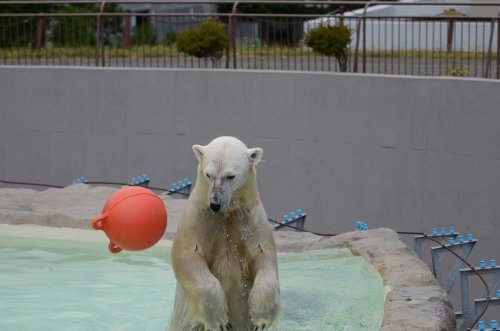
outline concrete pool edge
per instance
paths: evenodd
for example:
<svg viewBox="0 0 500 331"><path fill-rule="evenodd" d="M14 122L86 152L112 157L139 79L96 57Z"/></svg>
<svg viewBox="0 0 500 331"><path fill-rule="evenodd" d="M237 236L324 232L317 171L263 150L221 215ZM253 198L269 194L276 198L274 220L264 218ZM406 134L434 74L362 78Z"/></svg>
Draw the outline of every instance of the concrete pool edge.
<svg viewBox="0 0 500 331"><path fill-rule="evenodd" d="M424 262L418 258L410 248L400 240L398 235L395 231L385 228L373 229L375 230L349 232L333 237L322 237L307 233L289 232L275 232L276 243L279 251L299 251L332 248L347 248L355 255L361 256L377 270L382 277L384 287L388 290L385 301L384 318L380 330L385 331L418 330L426 331L437 330L456 330L456 321L454 311L446 293L438 284L432 273Z"/></svg>

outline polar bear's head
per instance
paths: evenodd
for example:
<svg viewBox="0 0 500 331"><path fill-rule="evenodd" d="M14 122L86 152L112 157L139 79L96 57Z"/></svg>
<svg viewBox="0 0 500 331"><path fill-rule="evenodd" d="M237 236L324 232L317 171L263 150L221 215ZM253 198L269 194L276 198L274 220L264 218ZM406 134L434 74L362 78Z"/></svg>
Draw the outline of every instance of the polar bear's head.
<svg viewBox="0 0 500 331"><path fill-rule="evenodd" d="M230 205L235 194L248 184L249 174L254 174L254 167L261 159L263 152L261 148L247 148L245 144L238 139L233 137L224 136L215 139L205 146L197 145L193 145L193 150L199 162L198 173L198 183L203 186L207 187L207 202L211 210L216 213L225 211Z"/></svg>

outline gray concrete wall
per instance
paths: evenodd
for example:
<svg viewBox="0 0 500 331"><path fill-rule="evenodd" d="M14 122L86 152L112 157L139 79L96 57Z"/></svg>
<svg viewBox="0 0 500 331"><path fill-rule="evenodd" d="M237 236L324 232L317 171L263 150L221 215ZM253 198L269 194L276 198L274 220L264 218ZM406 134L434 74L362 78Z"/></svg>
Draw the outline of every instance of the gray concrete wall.
<svg viewBox="0 0 500 331"><path fill-rule="evenodd" d="M83 175L93 181L128 181L134 176L147 172L152 178L152 185L166 187L173 181L184 177L195 178L196 161L190 147L197 142L203 144L220 135L234 135L246 142L249 147L259 146L264 149L264 162L258 166L258 179L262 198L270 218L279 218L284 213L300 207L308 213L307 228L315 231L342 232L353 229L357 219L365 219L372 228L382 226L400 230L429 231L434 226L456 226L459 232L473 232L479 238L483 253L479 258L499 258L498 227L500 217L500 81L439 78L422 78L314 73L190 70L109 69L1 67L0 75L0 179L66 184Z"/></svg>

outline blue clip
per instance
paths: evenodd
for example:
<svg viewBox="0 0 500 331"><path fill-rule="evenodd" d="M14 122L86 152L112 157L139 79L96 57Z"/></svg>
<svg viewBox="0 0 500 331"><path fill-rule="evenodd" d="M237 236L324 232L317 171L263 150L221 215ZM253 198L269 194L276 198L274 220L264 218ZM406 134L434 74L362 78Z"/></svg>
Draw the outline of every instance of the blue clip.
<svg viewBox="0 0 500 331"><path fill-rule="evenodd" d="M368 230L368 224L365 222L360 220L356 222L356 229L359 230Z"/></svg>
<svg viewBox="0 0 500 331"><path fill-rule="evenodd" d="M473 234L469 234L471 233L467 234L467 240L469 241L473 241L474 239Z"/></svg>
<svg viewBox="0 0 500 331"><path fill-rule="evenodd" d="M283 222L287 223L288 222L290 221L289 216L290 215L287 214L283 215Z"/></svg>
<svg viewBox="0 0 500 331"><path fill-rule="evenodd" d="M459 235L458 238L459 243L462 244L464 243L464 236L463 235Z"/></svg>
<svg viewBox="0 0 500 331"><path fill-rule="evenodd" d="M455 243L454 237L449 237L449 239L448 240L450 245L454 245Z"/></svg>
<svg viewBox="0 0 500 331"><path fill-rule="evenodd" d="M83 176L82 176L78 178L74 180L73 180L72 184L84 184L88 183L88 180Z"/></svg>
<svg viewBox="0 0 500 331"><path fill-rule="evenodd" d="M455 230L456 230L454 226L450 226L449 231L450 234L455 234Z"/></svg>
<svg viewBox="0 0 500 331"><path fill-rule="evenodd" d="M433 228L431 232L433 234L431 235L435 235L434 236L438 234L437 229L435 228Z"/></svg>
<svg viewBox="0 0 500 331"><path fill-rule="evenodd" d="M490 324L491 329L495 330L499 327L498 326L497 320L492 320L491 319Z"/></svg>
<svg viewBox="0 0 500 331"><path fill-rule="evenodd" d="M441 235L446 235L446 228L441 228Z"/></svg>
<svg viewBox="0 0 500 331"><path fill-rule="evenodd" d="M490 267L494 268L495 266L496 268L496 260L495 259L491 259L490 262Z"/></svg>
<svg viewBox="0 0 500 331"><path fill-rule="evenodd" d="M478 325L478 330L480 331L484 331L486 327L485 328L485 324L484 321L480 321L476 324Z"/></svg>
<svg viewBox="0 0 500 331"><path fill-rule="evenodd" d="M483 260L481 260L480 263L480 268L482 269L486 268L486 262Z"/></svg>

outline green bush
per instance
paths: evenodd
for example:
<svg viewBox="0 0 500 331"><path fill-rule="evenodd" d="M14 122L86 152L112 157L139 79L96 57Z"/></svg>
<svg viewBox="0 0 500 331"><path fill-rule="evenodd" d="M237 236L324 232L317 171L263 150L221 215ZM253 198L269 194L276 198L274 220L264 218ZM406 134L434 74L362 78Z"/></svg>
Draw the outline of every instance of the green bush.
<svg viewBox="0 0 500 331"><path fill-rule="evenodd" d="M329 57L334 56L338 62L342 72L347 72L348 47L351 41L351 32L349 28L341 24L338 25L321 25L312 29L306 34L305 43L308 47L312 48L315 52Z"/></svg>
<svg viewBox="0 0 500 331"><path fill-rule="evenodd" d="M224 25L218 22L213 17L199 22L198 24L180 33L176 37L176 44L178 51L198 58L210 58L215 63L219 62L228 46L228 39L224 30Z"/></svg>

